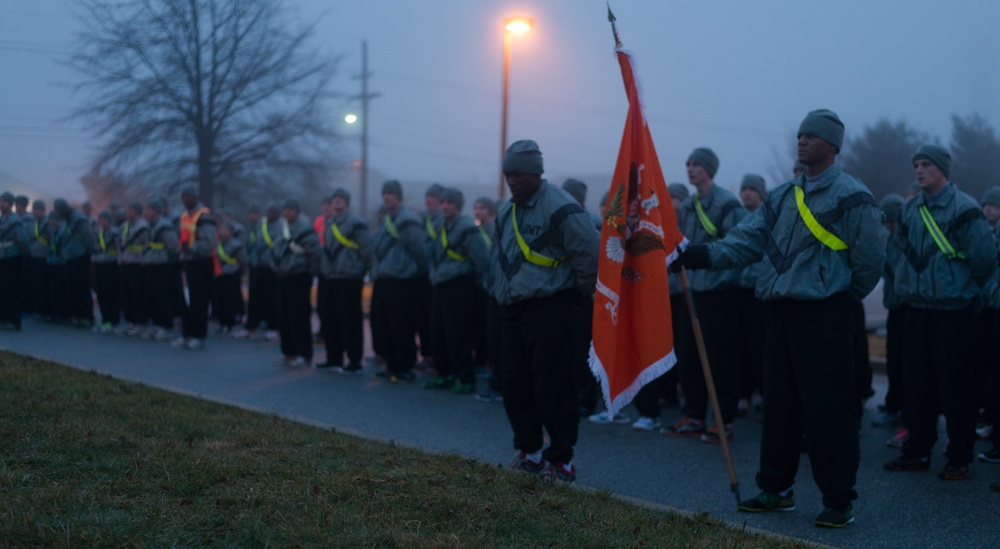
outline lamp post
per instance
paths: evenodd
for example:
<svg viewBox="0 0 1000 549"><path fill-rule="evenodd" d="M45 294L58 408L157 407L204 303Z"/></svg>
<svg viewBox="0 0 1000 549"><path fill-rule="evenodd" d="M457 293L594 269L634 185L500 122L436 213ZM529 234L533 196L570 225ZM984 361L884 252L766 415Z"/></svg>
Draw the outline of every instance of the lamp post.
<svg viewBox="0 0 1000 549"><path fill-rule="evenodd" d="M511 34L518 34L523 33L531 29L533 25L533 20L522 17L513 17L504 21L502 77L502 108L501 131L501 149L500 160L501 164L499 188L499 198L503 200L506 187L502 168L502 164L507 145L508 106L509 98L509 80L511 49Z"/></svg>

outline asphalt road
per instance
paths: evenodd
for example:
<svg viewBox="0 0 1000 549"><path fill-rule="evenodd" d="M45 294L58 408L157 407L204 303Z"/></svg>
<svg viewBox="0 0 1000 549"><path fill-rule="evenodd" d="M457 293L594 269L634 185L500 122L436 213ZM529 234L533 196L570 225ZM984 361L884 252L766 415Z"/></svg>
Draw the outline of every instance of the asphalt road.
<svg viewBox="0 0 1000 549"><path fill-rule="evenodd" d="M27 321L21 333L0 332L0 349L44 359L204 399L277 414L340 430L436 451L454 453L497 464L506 464L513 458L512 437L501 403L480 403L472 397L422 389L418 384L399 386L373 377L374 371L366 367L366 375L352 377L273 365L272 360L279 354L276 344L209 337L205 351L176 350L167 345ZM883 443L889 432L867 426L886 383L876 375L877 396L870 401L861 438L862 461L857 488L856 523L840 531L815 528L811 521L822 509L821 497L811 478L807 457L803 456L795 490L798 509L790 513L749 515L736 512L720 447L691 440L666 439L655 433L632 431L628 425L597 425L582 421L576 459L579 484L694 512L703 512L736 524L759 528L826 545L849 547L999 547L1000 543L1000 494L988 492L988 482L1000 479L1000 465L974 463L969 481L945 482L935 476L945 460L941 453L944 436L935 449L931 473L887 473L880 465L897 454ZM761 427L759 412L751 412L750 417L738 421L732 450L743 498L758 493L754 483ZM677 419L678 410L663 410L663 423ZM988 442L979 442L976 451L988 450ZM317 347L317 359L323 359L321 347Z"/></svg>

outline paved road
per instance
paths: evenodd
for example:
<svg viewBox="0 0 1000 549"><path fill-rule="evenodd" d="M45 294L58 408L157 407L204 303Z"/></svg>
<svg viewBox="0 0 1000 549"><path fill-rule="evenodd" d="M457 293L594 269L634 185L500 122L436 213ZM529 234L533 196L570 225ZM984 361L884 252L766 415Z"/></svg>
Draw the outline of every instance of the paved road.
<svg viewBox="0 0 1000 549"><path fill-rule="evenodd" d="M456 453L491 463L507 463L512 458L511 433L501 405L479 403L471 397L421 389L419 385L397 386L367 375L352 377L274 366L271 360L278 355L277 344L209 338L206 351L175 350L165 344L104 335L28 321L21 333L0 332L0 348L214 401L291 416L311 422L438 451ZM988 492L988 481L1000 478L1000 465L975 463L971 481L945 483L933 473L884 473L880 464L896 455L883 444L888 432L866 426L862 434L862 462L858 482L857 523L845 529L833 531L814 528L812 520L822 509L820 496L810 476L807 457L803 456L796 492L798 510L792 513L749 515L736 512L720 448L690 440L665 439L657 434L633 431L626 426L599 426L583 421L576 456L580 484L691 511L706 512L721 519L824 544L849 547L1000 547L1000 495ZM737 422L734 458L744 498L757 493L753 480L760 437L760 416L753 414ZM934 469L944 465L940 442L934 453ZM662 419L672 421L679 412L665 409ZM884 379L876 377L877 389L884 390ZM977 451L987 450L987 443L978 443Z"/></svg>

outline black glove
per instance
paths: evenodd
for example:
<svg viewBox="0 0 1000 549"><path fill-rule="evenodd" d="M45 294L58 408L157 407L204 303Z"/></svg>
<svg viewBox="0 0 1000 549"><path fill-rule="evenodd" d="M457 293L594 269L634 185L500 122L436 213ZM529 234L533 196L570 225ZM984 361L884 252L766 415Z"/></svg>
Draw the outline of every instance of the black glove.
<svg viewBox="0 0 1000 549"><path fill-rule="evenodd" d="M680 252L678 256L669 266L671 272L678 273L683 267L689 270L703 269L707 269L711 267L711 261L707 245L690 245Z"/></svg>

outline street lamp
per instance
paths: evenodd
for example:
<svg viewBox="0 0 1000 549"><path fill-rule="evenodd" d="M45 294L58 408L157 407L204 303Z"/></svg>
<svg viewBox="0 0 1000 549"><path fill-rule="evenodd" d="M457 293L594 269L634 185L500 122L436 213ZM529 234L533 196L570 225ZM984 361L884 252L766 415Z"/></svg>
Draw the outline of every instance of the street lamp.
<svg viewBox="0 0 1000 549"><path fill-rule="evenodd" d="M502 109L501 132L501 164L499 190L499 198L503 200L506 187L502 167L503 158L506 152L507 142L509 85L511 46L510 38L512 34L524 33L533 27L533 19L521 17L513 17L505 20L504 25L502 79Z"/></svg>

